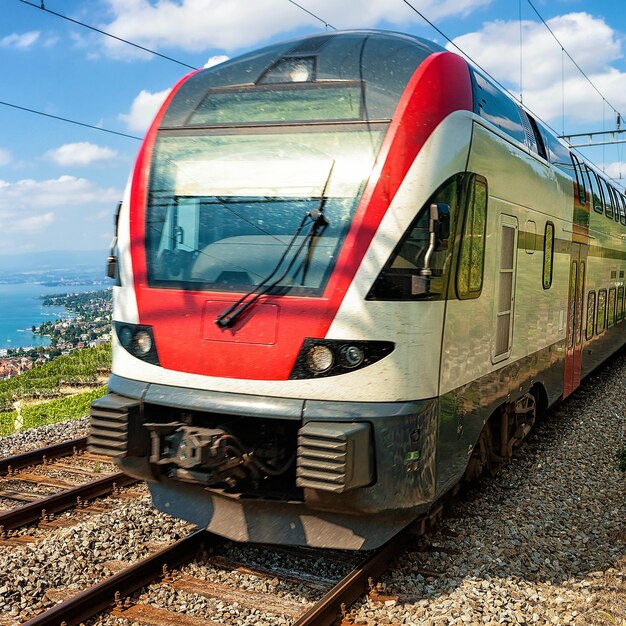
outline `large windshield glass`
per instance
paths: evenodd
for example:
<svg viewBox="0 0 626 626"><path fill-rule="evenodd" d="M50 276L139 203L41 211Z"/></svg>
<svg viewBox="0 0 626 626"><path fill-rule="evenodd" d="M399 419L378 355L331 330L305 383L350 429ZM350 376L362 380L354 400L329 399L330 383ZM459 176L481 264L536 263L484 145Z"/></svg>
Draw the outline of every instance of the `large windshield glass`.
<svg viewBox="0 0 626 626"><path fill-rule="evenodd" d="M306 244L276 289L278 293L321 295L337 258L361 194L371 172L386 125L372 127L337 126L271 130L264 128L252 130L232 129L210 132L205 131L161 132L155 147L146 218L146 233L148 278L150 286L197 290L244 292L255 287L270 275L283 256L306 213L322 206L327 225ZM304 231L288 251L285 267L305 236Z"/></svg>

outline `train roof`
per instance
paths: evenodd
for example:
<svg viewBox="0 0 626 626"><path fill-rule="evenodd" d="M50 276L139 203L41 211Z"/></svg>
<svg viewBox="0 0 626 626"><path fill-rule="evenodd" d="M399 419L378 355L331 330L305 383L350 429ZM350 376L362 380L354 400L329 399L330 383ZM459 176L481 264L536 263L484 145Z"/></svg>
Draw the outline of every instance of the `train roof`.
<svg viewBox="0 0 626 626"><path fill-rule="evenodd" d="M364 85L364 106L368 120L390 119L409 80L419 65L431 54L446 51L442 47L428 40L396 32L375 30L354 30L311 35L275 44L250 52L194 74L182 84L167 110L161 124L164 129L187 126L190 117L212 91L291 83L297 86L305 83L323 85L342 82Z"/></svg>

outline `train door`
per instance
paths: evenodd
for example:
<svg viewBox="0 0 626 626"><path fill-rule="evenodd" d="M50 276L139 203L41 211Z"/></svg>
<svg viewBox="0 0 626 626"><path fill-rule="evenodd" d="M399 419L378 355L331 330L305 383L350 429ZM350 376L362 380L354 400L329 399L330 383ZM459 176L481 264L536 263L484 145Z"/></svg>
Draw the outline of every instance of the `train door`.
<svg viewBox="0 0 626 626"><path fill-rule="evenodd" d="M564 399L580 385L582 364L582 351L583 339L582 334L583 310L583 300L586 275L586 247L579 243L572 243L570 263L566 342L565 368L563 394Z"/></svg>
<svg viewBox="0 0 626 626"><path fill-rule="evenodd" d="M495 295L495 334L492 346L492 362L496 363L507 359L511 354L514 326L515 286L517 255L518 223L517 218L501 213L499 225L499 239L497 289Z"/></svg>

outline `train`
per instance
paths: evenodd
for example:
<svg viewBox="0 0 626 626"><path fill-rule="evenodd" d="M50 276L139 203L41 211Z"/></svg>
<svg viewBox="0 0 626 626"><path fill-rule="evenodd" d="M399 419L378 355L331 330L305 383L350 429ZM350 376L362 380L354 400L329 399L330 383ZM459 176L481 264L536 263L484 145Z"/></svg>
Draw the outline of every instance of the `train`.
<svg viewBox="0 0 626 626"><path fill-rule="evenodd" d="M89 449L114 458L124 472L147 481L155 507L235 541L361 550L376 548L459 485L508 460L541 413L576 390L582 379L625 344L624 275L626 268L626 197L616 184L574 152L545 125L466 59L422 38L388 31L360 30L316 34L273 44L184 77L171 91L145 136L118 211L108 271L113 280L113 363L107 394L92 404Z"/></svg>

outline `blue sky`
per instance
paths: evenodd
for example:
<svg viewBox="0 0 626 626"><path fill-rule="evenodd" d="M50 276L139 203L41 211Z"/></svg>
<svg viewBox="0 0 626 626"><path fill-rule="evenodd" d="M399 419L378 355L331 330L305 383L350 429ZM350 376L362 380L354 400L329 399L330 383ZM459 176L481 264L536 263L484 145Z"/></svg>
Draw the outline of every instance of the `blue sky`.
<svg viewBox="0 0 626 626"><path fill-rule="evenodd" d="M41 250L105 249L111 237L113 208L121 197L140 142L38 116L0 104L0 253L7 254ZM0 34L1 101L76 120L118 132L141 136L168 89L189 69L118 43L18 0L4 0ZM561 50L526 0L411 0L413 4L472 57L514 93L520 94L520 3L522 15L522 92L525 105L559 131L570 133L615 128L613 110L563 56ZM323 25L287 0L44 0L46 8L108 31L198 68L270 42L324 29ZM570 53L614 107L626 114L625 13L622 0L531 0ZM447 43L401 0L297 0L299 4L338 28L376 27L407 32ZM626 175L624 148L613 146L584 153L615 178Z"/></svg>

